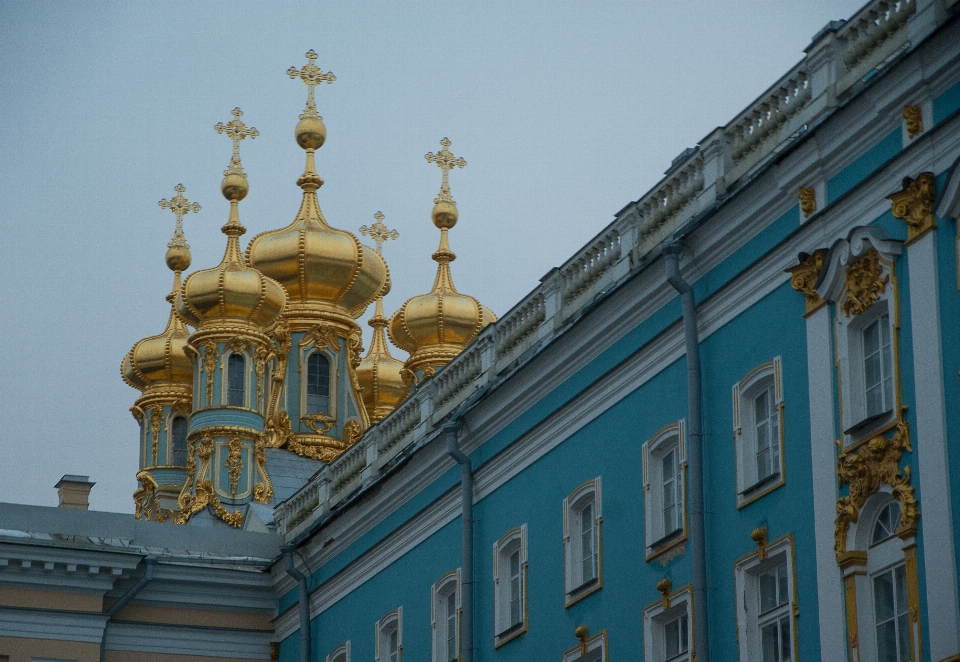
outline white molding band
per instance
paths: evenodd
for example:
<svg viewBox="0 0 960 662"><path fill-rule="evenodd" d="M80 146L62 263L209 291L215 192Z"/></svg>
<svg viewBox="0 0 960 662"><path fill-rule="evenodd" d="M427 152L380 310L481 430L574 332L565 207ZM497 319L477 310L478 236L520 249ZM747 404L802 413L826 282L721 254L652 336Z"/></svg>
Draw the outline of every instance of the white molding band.
<svg viewBox="0 0 960 662"><path fill-rule="evenodd" d="M832 330L829 306L824 306L806 317L808 391L809 397L815 548L816 555L818 610L821 654L825 659L846 649L845 614L842 578L834 553L834 524L837 503L836 450L834 423L833 365L831 352Z"/></svg>
<svg viewBox="0 0 960 662"><path fill-rule="evenodd" d="M932 230L908 247L909 290L912 328L916 418L915 449L918 464L921 501L924 569L926 581L930 659L939 660L960 653L960 611L958 607L957 571L952 518L950 480L946 441L945 396L943 377L936 232Z"/></svg>

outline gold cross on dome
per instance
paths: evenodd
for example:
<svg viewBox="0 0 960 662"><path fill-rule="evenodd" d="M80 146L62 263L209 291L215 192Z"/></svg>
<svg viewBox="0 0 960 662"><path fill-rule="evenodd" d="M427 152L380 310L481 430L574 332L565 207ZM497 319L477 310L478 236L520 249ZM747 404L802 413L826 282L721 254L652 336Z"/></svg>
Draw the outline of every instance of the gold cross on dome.
<svg viewBox="0 0 960 662"><path fill-rule="evenodd" d="M440 194L436 201L443 200L452 202L452 198L450 194L448 178L449 171L455 167L463 168L468 164L463 158L455 157L448 149L452 143L445 137L440 141L443 149L436 154L428 153L424 156L428 162L435 163L442 169L442 182Z"/></svg>
<svg viewBox="0 0 960 662"><path fill-rule="evenodd" d="M224 174L238 174L243 175L240 159L240 141L247 137L254 139L260 134L255 127L248 127L239 119L244 115L238 106L232 112L234 119L227 124L219 123L214 127L218 134L226 133L229 138L233 141L233 152L230 165Z"/></svg>
<svg viewBox="0 0 960 662"><path fill-rule="evenodd" d="M382 255L382 245L389 239L395 240L400 236L397 230L390 230L382 223L385 217L379 210L374 216L377 222L370 227L365 225L360 228L361 233L366 236L370 236L376 244L377 253Z"/></svg>
<svg viewBox="0 0 960 662"><path fill-rule="evenodd" d="M176 247L188 247L183 233L182 220L185 215L190 212L198 213L201 209L198 203L187 200L183 195L185 188L181 183L175 186L176 195L171 200L163 199L158 203L161 208L165 209L169 209L176 215L176 227L173 239L167 246L171 248Z"/></svg>
<svg viewBox="0 0 960 662"><path fill-rule="evenodd" d="M331 84L337 79L332 72L325 73L318 67L314 63L317 58L317 54L311 49L306 54L307 59L309 60L308 64L298 70L294 67L290 67L287 71L288 76L292 79L299 77L308 87L308 97L305 110L300 118L304 119L308 117L319 117L315 102L314 90L316 86L323 82Z"/></svg>

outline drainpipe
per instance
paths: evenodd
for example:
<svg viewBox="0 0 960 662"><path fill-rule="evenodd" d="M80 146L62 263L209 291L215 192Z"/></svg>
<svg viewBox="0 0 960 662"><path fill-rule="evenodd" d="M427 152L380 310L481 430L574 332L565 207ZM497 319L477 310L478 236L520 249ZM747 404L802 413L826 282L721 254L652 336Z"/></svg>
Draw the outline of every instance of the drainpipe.
<svg viewBox="0 0 960 662"><path fill-rule="evenodd" d="M153 579L153 574L154 568L157 563L157 558L153 556L148 556L143 559L145 564L145 569L143 577L132 587L115 603L110 608L106 613L107 619L104 625L103 631L101 636L99 658L100 662L105 662L106 652L106 640L107 628L115 615L137 596L142 589Z"/></svg>
<svg viewBox="0 0 960 662"><path fill-rule="evenodd" d="M680 276L679 257L682 247L678 240L664 246L662 250L665 259L667 280L681 296L687 367L688 427L689 445L688 467L690 474L690 501L691 525L690 538L692 551L693 573L693 610L696 622L694 635L695 649L698 662L709 662L708 613L707 604L704 523L703 473L702 394L702 388L696 307L692 287Z"/></svg>
<svg viewBox="0 0 960 662"><path fill-rule="evenodd" d="M447 454L461 466L462 516L462 559L461 574L462 662L472 662L473 654L473 599L472 595L473 581L473 478L471 461L460 449L458 443L458 434L460 427L459 417L455 417L443 426L447 441Z"/></svg>
<svg viewBox="0 0 960 662"><path fill-rule="evenodd" d="M307 577L294 566L293 548L285 545L282 549L285 561L285 571L298 583L298 596L300 623L300 662L311 662L311 641L309 595L307 584Z"/></svg>

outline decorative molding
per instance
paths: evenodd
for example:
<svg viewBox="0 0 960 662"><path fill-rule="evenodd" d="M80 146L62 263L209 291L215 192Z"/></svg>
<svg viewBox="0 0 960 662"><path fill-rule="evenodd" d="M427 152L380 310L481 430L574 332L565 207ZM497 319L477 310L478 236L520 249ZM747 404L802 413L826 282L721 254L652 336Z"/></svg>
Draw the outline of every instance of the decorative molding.
<svg viewBox="0 0 960 662"><path fill-rule="evenodd" d="M242 460L241 449L242 443L240 437L234 437L229 440L229 453L224 466L228 469L231 495L235 496L236 494L243 464Z"/></svg>
<svg viewBox="0 0 960 662"><path fill-rule="evenodd" d="M933 208L937 193L934 174L930 172L923 172L915 179L904 177L901 191L888 196L892 204L892 213L895 218L906 221L908 233L907 245L911 244L928 232L936 229L936 221L933 212Z"/></svg>
<svg viewBox="0 0 960 662"><path fill-rule="evenodd" d="M913 488L910 484L911 470L908 465L900 469L899 464L903 451L912 451L908 427L902 415L891 438L879 435L852 452L844 452L841 447L837 468L840 486L849 483L849 495L838 499L835 532L835 551L838 563L842 568L851 556L847 551L847 535L851 524L857 522L862 508L869 497L878 492L881 485L891 486L893 496L901 505L901 523L897 533L902 539L915 535L917 521L920 515Z"/></svg>
<svg viewBox="0 0 960 662"><path fill-rule="evenodd" d="M671 609L670 595L672 591L672 582L670 578L666 578L659 580L656 586L657 590L661 593L662 597L663 610L665 611Z"/></svg>
<svg viewBox="0 0 960 662"><path fill-rule="evenodd" d="M810 187L800 187L797 194L800 202L800 208L804 218L809 218L817 209L816 192L814 188Z"/></svg>
<svg viewBox="0 0 960 662"><path fill-rule="evenodd" d="M846 295L841 308L847 316L862 314L881 298L890 279L889 274L884 275L878 252L872 248L847 267L845 275L845 285Z"/></svg>
<svg viewBox="0 0 960 662"><path fill-rule="evenodd" d="M751 539L757 544L758 550L757 555L759 561L764 561L767 557L768 531L766 526L762 526L755 529L751 532Z"/></svg>
<svg viewBox="0 0 960 662"><path fill-rule="evenodd" d="M801 251L798 256L798 264L787 269L791 276L791 287L804 295L806 304L805 317L816 311L826 303L814 289L823 267L824 261L828 253L828 249L816 249L812 255Z"/></svg>
<svg viewBox="0 0 960 662"><path fill-rule="evenodd" d="M924 131L924 129L921 106L916 105L908 105L904 107L902 114L905 121L905 125L908 135L911 140L915 138L918 134Z"/></svg>

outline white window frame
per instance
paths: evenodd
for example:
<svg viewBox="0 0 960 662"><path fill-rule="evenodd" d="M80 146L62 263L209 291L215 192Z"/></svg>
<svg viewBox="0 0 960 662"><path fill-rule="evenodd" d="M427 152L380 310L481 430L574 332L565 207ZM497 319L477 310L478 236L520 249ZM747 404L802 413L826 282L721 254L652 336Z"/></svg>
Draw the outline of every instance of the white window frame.
<svg viewBox="0 0 960 662"><path fill-rule="evenodd" d="M447 654L447 649L450 624L453 620L455 646L456 650L456 660L460 660L462 654L461 641L461 585L460 568L446 574L434 583L432 590L431 610L432 632L432 661L437 662L451 662ZM448 599L452 595L454 599L454 613L450 615Z"/></svg>
<svg viewBox="0 0 960 662"><path fill-rule="evenodd" d="M737 598L736 603L739 650L741 660L761 660L761 627L784 617L789 619L791 640L790 645L791 655L790 662L796 662L798 657L797 619L798 611L793 536L786 535L764 546L764 554L756 551L736 561L735 569ZM784 604L760 614L760 577L781 565L785 566L788 596Z"/></svg>
<svg viewBox="0 0 960 662"><path fill-rule="evenodd" d="M689 662L695 658L694 627L692 604L692 587L688 585L669 594L667 598L658 600L645 608L643 614L644 642L644 660L651 662ZM687 623L686 631L687 651L668 657L666 651L666 625L686 615Z"/></svg>
<svg viewBox="0 0 960 662"><path fill-rule="evenodd" d="M603 631L591 637L586 638L582 643L564 652L561 658L562 662L605 662L608 660L607 643L607 635L606 631Z"/></svg>
<svg viewBox="0 0 960 662"><path fill-rule="evenodd" d="M601 478L597 477L578 486L563 502L564 523L565 593L565 606L566 608L590 594L602 588L602 523ZM580 520L582 512L588 507L592 507L593 555L596 559L593 566L595 577L584 579L582 541L585 539Z"/></svg>
<svg viewBox="0 0 960 662"><path fill-rule="evenodd" d="M375 625L376 662L392 662L390 658L390 652L387 648L389 644L387 639L391 631L396 630L397 634L397 662L402 662L403 649L402 636L402 607L398 607L397 609L386 614Z"/></svg>
<svg viewBox="0 0 960 662"><path fill-rule="evenodd" d="M349 640L344 643L336 647L326 658L326 662L350 662L351 657L350 652L350 642Z"/></svg>
<svg viewBox="0 0 960 662"><path fill-rule="evenodd" d="M688 536L687 507L686 503L687 489L687 471L685 421L681 420L663 428L643 444L642 450L645 523L645 554L648 561L685 541ZM664 479L662 465L663 459L669 451L674 451L679 481L680 498L677 503L680 528L670 533L665 532L664 503Z"/></svg>
<svg viewBox="0 0 960 662"><path fill-rule="evenodd" d="M527 551L527 524L522 525L509 531L493 545L494 616L494 646L497 648L526 632L528 627L527 610L527 574L528 570ZM519 600L519 622L511 623L510 610L514 600L513 590L515 580L519 595L515 597ZM519 577L513 576L510 560L514 553L518 553Z"/></svg>
<svg viewBox="0 0 960 662"><path fill-rule="evenodd" d="M848 535L857 550L866 552L866 562L862 571L854 575L859 652L861 659L878 659L875 611L874 578L899 568L904 568L905 589L909 596L911 582L915 581L906 565L905 549L916 544L912 536L905 540L895 534L873 545L872 536L878 517L889 504L896 502L888 486L882 485L878 493L870 497L861 510L857 523L853 524ZM919 633L908 615L907 630L908 642L911 653L919 649Z"/></svg>
<svg viewBox="0 0 960 662"><path fill-rule="evenodd" d="M782 372L782 360L779 356L770 361L754 368L739 382L733 386L733 424L737 463L737 507L741 508L785 484L784 431ZM776 450L773 473L761 479L758 468L759 442L755 409L756 400L764 393L768 393L771 401L772 412L769 417L776 422L777 432L772 440L771 450Z"/></svg>

